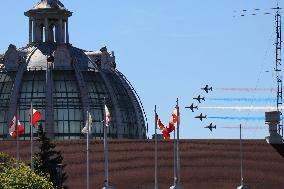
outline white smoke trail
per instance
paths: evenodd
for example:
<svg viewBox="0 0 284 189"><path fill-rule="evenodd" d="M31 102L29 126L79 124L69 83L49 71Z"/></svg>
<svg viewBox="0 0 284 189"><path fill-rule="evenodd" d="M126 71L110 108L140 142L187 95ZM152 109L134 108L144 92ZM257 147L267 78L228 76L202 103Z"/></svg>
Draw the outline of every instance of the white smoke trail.
<svg viewBox="0 0 284 189"><path fill-rule="evenodd" d="M205 109L220 110L226 110L241 111L277 111L277 107L200 107L201 109ZM284 107L279 107L279 110L284 110Z"/></svg>
<svg viewBox="0 0 284 189"><path fill-rule="evenodd" d="M242 126L242 129L250 129L254 130L261 129L266 129L269 127L267 126ZM227 129L240 129L240 127L238 126L222 126L218 128Z"/></svg>

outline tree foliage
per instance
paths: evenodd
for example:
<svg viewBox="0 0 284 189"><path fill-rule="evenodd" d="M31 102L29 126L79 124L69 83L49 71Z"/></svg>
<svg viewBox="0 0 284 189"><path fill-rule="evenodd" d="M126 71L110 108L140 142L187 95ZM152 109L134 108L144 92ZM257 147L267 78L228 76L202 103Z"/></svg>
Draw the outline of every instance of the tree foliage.
<svg viewBox="0 0 284 189"><path fill-rule="evenodd" d="M0 188L3 189L54 189L53 185L45 175L41 173L36 173L32 171L31 170L31 169L22 162L19 163L19 169L16 169L15 166L16 160L8 155L4 153L0 153L0 163L4 163L0 166Z"/></svg>
<svg viewBox="0 0 284 189"><path fill-rule="evenodd" d="M36 172L41 172L49 175L50 181L54 184L52 185L57 186L57 182L59 179L63 183L67 178L66 174L63 170L65 166L62 167L62 174L61 178L58 177L58 173L57 168L56 170L58 164L62 164L63 160L63 158L61 154L61 151L56 151L55 149L56 145L52 143L43 130L43 128L41 124L39 125L38 134L39 137L38 140L40 142L39 149L39 153L35 153L35 168Z"/></svg>

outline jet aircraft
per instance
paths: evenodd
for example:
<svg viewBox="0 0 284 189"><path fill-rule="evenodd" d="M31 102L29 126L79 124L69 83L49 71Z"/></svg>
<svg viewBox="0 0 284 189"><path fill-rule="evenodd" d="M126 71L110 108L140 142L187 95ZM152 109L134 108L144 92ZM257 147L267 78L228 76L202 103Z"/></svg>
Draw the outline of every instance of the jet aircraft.
<svg viewBox="0 0 284 189"><path fill-rule="evenodd" d="M207 92L205 93L209 93L209 91L212 91L212 87L209 87L207 84L204 88L200 88L205 91Z"/></svg>
<svg viewBox="0 0 284 189"><path fill-rule="evenodd" d="M213 130L214 127L216 130L216 126L217 125L213 126L213 123L209 123L211 124L203 128L207 128L210 129L211 133Z"/></svg>
<svg viewBox="0 0 284 189"><path fill-rule="evenodd" d="M204 101L205 101L205 97L201 97L200 94L198 97L194 98L193 99L197 100L200 104L202 99Z"/></svg>
<svg viewBox="0 0 284 189"><path fill-rule="evenodd" d="M202 115L202 112L200 115L195 117L196 118L201 120L201 121L206 118L207 120L207 115Z"/></svg>
<svg viewBox="0 0 284 189"><path fill-rule="evenodd" d="M198 106L194 106L193 102L191 105L191 106L184 107L187 108L191 109L191 110L193 113L195 108L196 109L198 110Z"/></svg>

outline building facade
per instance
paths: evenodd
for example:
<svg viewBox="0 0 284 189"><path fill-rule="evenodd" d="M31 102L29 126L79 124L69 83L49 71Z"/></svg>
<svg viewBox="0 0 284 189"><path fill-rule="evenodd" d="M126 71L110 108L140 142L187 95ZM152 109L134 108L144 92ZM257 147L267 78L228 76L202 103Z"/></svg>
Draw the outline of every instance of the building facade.
<svg viewBox="0 0 284 189"><path fill-rule="evenodd" d="M108 137L113 138L127 138L146 139L147 128L145 123L147 119L141 101L135 90L123 74L116 69L116 65L114 52L109 52L105 46L97 51L88 51L72 46L69 41L68 19L73 15L59 0L42 0L30 10L24 13L29 19L29 43L26 47L19 48L11 44L5 54L0 55L0 139L9 138L8 127L10 121L16 115L25 128L25 134L20 137L23 139L30 139L30 134L29 115L28 111L32 102L34 108L42 112L42 117L41 122L48 136L53 139L80 139L86 137L80 132L86 123L87 111L91 112L93 120L92 138L103 138L104 100L110 111L112 120L109 128L107 129Z"/></svg>

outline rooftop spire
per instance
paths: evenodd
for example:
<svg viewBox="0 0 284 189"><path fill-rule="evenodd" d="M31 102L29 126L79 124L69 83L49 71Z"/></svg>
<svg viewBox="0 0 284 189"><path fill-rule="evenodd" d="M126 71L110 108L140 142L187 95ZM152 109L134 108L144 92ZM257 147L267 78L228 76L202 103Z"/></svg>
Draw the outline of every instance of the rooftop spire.
<svg viewBox="0 0 284 189"><path fill-rule="evenodd" d="M52 42L61 43L69 43L68 24L68 17L72 16L72 12L68 11L64 6L59 0L42 0L37 3L34 7L25 13L26 16L29 17L29 42L32 43Z"/></svg>
<svg viewBox="0 0 284 189"><path fill-rule="evenodd" d="M40 2L35 5L32 9L50 9L48 8L56 9L67 10L62 3L58 0L41 0Z"/></svg>

